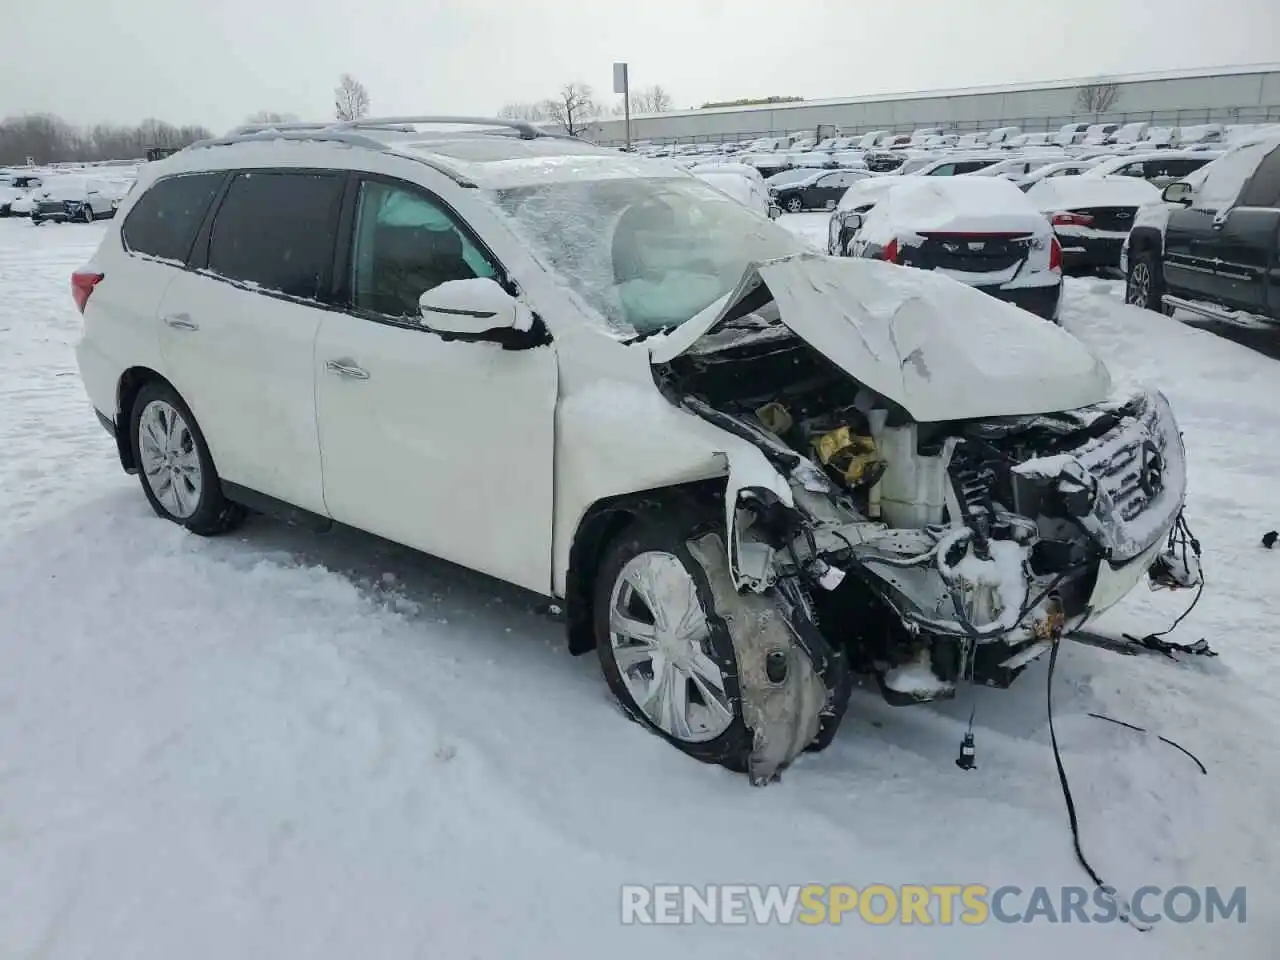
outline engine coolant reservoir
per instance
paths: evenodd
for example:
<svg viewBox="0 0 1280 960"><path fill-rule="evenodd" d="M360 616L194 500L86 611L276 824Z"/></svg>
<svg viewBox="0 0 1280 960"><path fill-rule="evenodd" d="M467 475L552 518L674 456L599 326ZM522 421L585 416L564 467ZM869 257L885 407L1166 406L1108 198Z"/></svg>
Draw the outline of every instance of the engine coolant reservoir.
<svg viewBox="0 0 1280 960"><path fill-rule="evenodd" d="M892 428L880 426L873 421L872 430L879 451L887 465L879 486L880 517L892 527L919 528L942 522L946 505L947 456L922 456L917 453L918 427L914 424Z"/></svg>

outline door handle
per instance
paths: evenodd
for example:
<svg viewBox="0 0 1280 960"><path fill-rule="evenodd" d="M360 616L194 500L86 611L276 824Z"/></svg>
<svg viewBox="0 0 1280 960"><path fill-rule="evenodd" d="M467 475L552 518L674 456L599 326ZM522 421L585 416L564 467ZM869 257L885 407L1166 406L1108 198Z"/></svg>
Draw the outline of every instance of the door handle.
<svg viewBox="0 0 1280 960"><path fill-rule="evenodd" d="M188 314L184 313L168 315L163 318L164 323L174 329L185 331L195 331L199 329L198 324L192 320Z"/></svg>
<svg viewBox="0 0 1280 960"><path fill-rule="evenodd" d="M324 366L328 372L352 379L367 380L371 377L367 371L357 365L351 360L345 358L341 360L327 360Z"/></svg>

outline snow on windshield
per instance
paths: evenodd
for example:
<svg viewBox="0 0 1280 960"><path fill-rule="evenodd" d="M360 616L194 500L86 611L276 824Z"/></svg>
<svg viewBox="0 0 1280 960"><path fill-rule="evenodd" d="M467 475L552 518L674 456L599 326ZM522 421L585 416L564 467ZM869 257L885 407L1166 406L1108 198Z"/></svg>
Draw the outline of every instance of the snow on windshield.
<svg viewBox="0 0 1280 960"><path fill-rule="evenodd" d="M750 263L791 255L808 248L793 234L695 178L628 178L550 183L496 190L492 195L500 209L515 221L516 227L543 260L599 314L613 332L625 337L678 326L730 291Z"/></svg>

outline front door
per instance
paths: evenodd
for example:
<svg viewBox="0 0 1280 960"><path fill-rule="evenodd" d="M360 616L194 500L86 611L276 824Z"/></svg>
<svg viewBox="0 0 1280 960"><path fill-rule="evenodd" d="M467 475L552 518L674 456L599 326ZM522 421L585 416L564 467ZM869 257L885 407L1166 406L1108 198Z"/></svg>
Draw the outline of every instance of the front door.
<svg viewBox="0 0 1280 960"><path fill-rule="evenodd" d="M1165 256L1163 266L1165 285L1171 293L1191 297L1212 297L1216 289L1215 267L1212 246L1214 210L1193 205L1175 207L1170 213L1165 234Z"/></svg>
<svg viewBox="0 0 1280 960"><path fill-rule="evenodd" d="M422 325L417 300L424 291L449 280L489 276L506 283L504 273L464 224L459 223L439 200L416 185L370 177L358 184L347 283L350 311L325 315L315 350L316 393L326 506L335 519L544 594L551 590L552 493L557 364L553 346L509 351L494 343L445 341Z"/></svg>

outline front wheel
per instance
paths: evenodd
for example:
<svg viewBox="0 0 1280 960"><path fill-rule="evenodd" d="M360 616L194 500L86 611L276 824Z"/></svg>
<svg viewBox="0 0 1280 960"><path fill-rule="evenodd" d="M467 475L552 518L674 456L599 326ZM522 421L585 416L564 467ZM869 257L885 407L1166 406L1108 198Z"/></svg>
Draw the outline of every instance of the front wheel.
<svg viewBox="0 0 1280 960"><path fill-rule="evenodd" d="M81 215L84 222L90 224L94 222L95 218L92 206L87 202L82 209Z"/></svg>
<svg viewBox="0 0 1280 960"><path fill-rule="evenodd" d="M709 576L719 575L704 568L687 546L690 531L671 521L655 518L638 520L610 546L598 570L594 602L594 626L602 671L612 692L630 717L697 759L745 771L751 756L752 739L743 719L734 646L718 610Z"/></svg>
<svg viewBox="0 0 1280 960"><path fill-rule="evenodd" d="M1163 280L1160 262L1155 252L1148 250L1136 255L1131 254L1126 281L1125 302L1142 308L1157 311L1162 311Z"/></svg>
<svg viewBox="0 0 1280 960"><path fill-rule="evenodd" d="M786 211L793 214L802 212L803 208L803 202L801 197L797 195L788 198L783 205Z"/></svg>
<svg viewBox="0 0 1280 960"><path fill-rule="evenodd" d="M232 529L244 519L245 510L224 498L220 481L206 442L189 408L173 388L163 382L150 382L140 390L134 403L129 424L129 438L144 493L157 515L201 535L215 535Z"/></svg>

